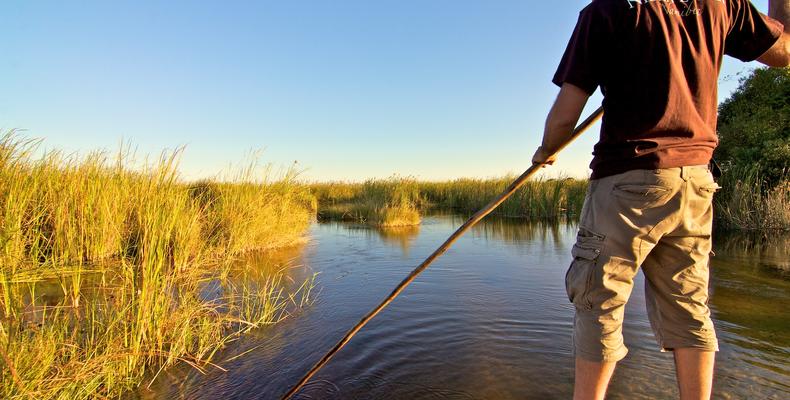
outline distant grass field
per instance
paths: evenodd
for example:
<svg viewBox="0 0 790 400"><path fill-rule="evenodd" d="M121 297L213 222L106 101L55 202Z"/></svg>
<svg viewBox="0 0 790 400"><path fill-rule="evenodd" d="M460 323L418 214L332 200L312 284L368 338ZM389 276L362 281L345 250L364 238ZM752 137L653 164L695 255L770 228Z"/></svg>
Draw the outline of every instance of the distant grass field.
<svg viewBox="0 0 790 400"><path fill-rule="evenodd" d="M441 182L423 182L408 178L395 177L383 180L370 180L363 183L319 183L311 185L311 189L318 200L319 208L319 218L363 222L378 226L408 225L419 224L419 214L435 210L444 210L462 213L472 213L477 211L502 192L516 177L507 176L502 178L484 179L473 179L467 178ZM495 215L533 220L548 221L577 217L583 203L587 185L586 180L568 179L545 179L528 182L494 212Z"/></svg>
<svg viewBox="0 0 790 400"><path fill-rule="evenodd" d="M537 179L529 181L494 211L495 215L527 219L537 221L551 221L567 218L574 218L579 216L587 188L587 180L566 178L564 179ZM506 176L501 178L483 179L464 178L446 182L425 182L420 184L420 191L427 203L434 207L465 213L476 212L501 193L515 180L517 176Z"/></svg>
<svg viewBox="0 0 790 400"><path fill-rule="evenodd" d="M301 241L315 213L315 197L289 173L277 180L254 176L254 167L230 182L205 181L191 184L180 180L177 171L178 152L167 154L134 171L126 154L111 158L101 151L79 159L56 152L38 153L38 142L22 139L12 131L0 135L0 339L0 397L40 399L67 398L114 398L139 385L145 376L175 363L186 363L200 369L213 368L212 357L223 344L251 328L278 321L309 298L312 280L288 289L284 269L275 269L252 280L232 281L235 254L284 246ZM206 297L202 290L210 281L222 286L221 295Z"/></svg>

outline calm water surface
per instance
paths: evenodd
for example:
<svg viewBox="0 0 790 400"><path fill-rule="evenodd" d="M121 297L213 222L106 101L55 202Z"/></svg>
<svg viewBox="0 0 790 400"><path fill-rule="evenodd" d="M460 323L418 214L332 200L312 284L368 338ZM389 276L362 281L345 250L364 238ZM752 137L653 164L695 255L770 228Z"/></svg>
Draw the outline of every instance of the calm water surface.
<svg viewBox="0 0 790 400"><path fill-rule="evenodd" d="M569 399L572 392L571 326L573 311L565 295L563 280L575 234L574 225L548 226L492 219L465 236L347 345L296 398L307 399ZM291 270L296 281L318 271L316 303L281 324L259 330L230 346L215 359L221 361L248 351L243 356L222 364L228 371L213 370L204 375L188 368L174 369L137 394L139 398L192 399L277 399L302 376L341 336L464 221L457 216L428 217L419 229L380 231L333 223L313 225L311 244L277 256L281 259L291 257L304 267ZM767 243L739 236L717 236L713 262L711 303L721 344L716 373L716 399L790 399L790 289L790 257L787 240ZM645 312L642 275L626 309L625 340L631 352L617 368L610 392L610 399L647 399L676 398L672 356L658 351Z"/></svg>

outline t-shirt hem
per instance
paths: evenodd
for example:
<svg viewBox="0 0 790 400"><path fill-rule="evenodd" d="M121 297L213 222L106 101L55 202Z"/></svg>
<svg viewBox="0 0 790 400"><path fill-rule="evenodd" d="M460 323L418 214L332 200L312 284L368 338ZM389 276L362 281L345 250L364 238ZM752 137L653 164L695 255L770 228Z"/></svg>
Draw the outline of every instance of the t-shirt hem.
<svg viewBox="0 0 790 400"><path fill-rule="evenodd" d="M598 165L594 167L589 180L595 180L627 172L633 170L648 170L670 168L696 166L709 164L712 157L712 152L700 155L693 157L685 157L681 159L656 159L645 162L614 165ZM626 161L619 161L622 163Z"/></svg>
<svg viewBox="0 0 790 400"><path fill-rule="evenodd" d="M575 86L586 92L588 95L592 95L598 89L598 84L593 84L585 82L579 79L569 78L561 79L555 77L552 81L555 85L561 88L563 84L567 83Z"/></svg>
<svg viewBox="0 0 790 400"><path fill-rule="evenodd" d="M772 21L776 23L768 24L768 26L771 31L773 38L767 38L764 42L760 43L760 45L757 50L747 56L743 58L737 58L744 62L749 62L754 61L758 59L770 50L777 42L781 37L784 32L784 25L776 21Z"/></svg>

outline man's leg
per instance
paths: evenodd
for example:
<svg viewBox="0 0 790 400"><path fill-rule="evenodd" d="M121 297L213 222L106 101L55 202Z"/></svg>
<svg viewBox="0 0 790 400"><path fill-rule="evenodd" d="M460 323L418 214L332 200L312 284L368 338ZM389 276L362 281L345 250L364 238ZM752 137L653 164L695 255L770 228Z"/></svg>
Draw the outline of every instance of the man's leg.
<svg viewBox="0 0 790 400"><path fill-rule="evenodd" d="M646 277L646 296L648 312L652 326L662 348L674 352L677 380L682 400L710 399L711 393L715 352L718 348L714 330L707 304L708 278L707 264L693 261L696 252L683 249L695 249L686 242L690 239L666 238L664 242L683 244L674 246L661 242L642 266Z"/></svg>
<svg viewBox="0 0 790 400"><path fill-rule="evenodd" d="M677 379L682 399L710 399L711 393L715 353L718 345L708 303L709 281L709 255L711 250L712 210L712 197L717 187L706 168L684 167L684 176L688 183L684 191L684 212L677 228L663 236L642 264L646 280L645 285L646 303L651 324L661 348L674 351Z"/></svg>
<svg viewBox="0 0 790 400"><path fill-rule="evenodd" d="M590 361L577 357L575 363L574 400L603 400L610 380L615 368L616 362L596 362Z"/></svg>
<svg viewBox="0 0 790 400"><path fill-rule="evenodd" d="M625 305L631 293L638 266L657 240L648 235L656 225L665 225L669 215L675 213L680 204L676 195L680 172L677 168L676 179L659 180L651 171L636 170L591 181L580 222L579 234L572 250L574 258L565 279L568 296L575 308L573 340L575 357L575 399L602 399L617 362L626 355L627 350L623 342L622 329Z"/></svg>
<svg viewBox="0 0 790 400"><path fill-rule="evenodd" d="M707 400L711 398L715 352L711 351L707 351L691 348L679 348L674 350L674 355L679 389L681 400Z"/></svg>

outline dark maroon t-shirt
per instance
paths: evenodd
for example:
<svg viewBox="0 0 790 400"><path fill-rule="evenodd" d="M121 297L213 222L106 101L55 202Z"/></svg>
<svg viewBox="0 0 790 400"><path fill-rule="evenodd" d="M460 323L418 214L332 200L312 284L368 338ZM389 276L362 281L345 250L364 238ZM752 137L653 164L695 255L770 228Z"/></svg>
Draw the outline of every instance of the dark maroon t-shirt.
<svg viewBox="0 0 790 400"><path fill-rule="evenodd" d="M660 1L612 0L593 0L580 14L578 22L553 80L559 87L564 83L572 84L591 94L600 86L604 97L604 111L600 139L594 148L591 179L596 179L634 169L650 169L707 164L718 142L716 131L717 109L717 81L724 53L744 61L755 60L772 46L783 32L782 24L762 14L747 0L664 0Z"/></svg>

